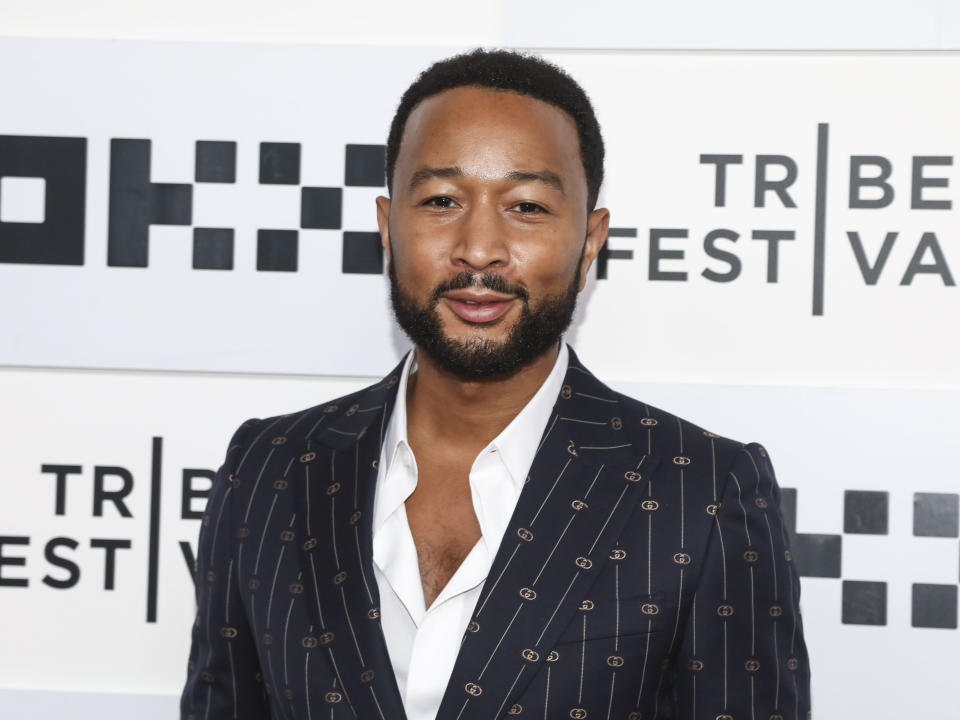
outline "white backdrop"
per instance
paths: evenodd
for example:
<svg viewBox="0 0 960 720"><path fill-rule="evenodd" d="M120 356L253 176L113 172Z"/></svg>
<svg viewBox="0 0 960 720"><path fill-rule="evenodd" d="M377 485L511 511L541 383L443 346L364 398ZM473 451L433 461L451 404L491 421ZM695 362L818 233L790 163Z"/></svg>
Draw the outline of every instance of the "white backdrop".
<svg viewBox="0 0 960 720"><path fill-rule="evenodd" d="M607 178L601 201L611 209L615 235L605 277L589 284L584 321L573 336L589 365L607 379L708 382L960 386L960 324L944 324L948 307L958 307L960 169L952 163L960 148L960 94L941 91L960 80L960 55L549 53L585 85L596 104L608 147ZM348 248L378 246L377 238L353 236L376 230L373 198L384 191L379 174L362 186L348 176L352 146L382 145L396 100L418 69L450 50L431 48L267 46L11 40L0 46L0 66L27 64L32 72L6 77L2 133L12 149L71 137L86 147L85 223L81 265L0 262L0 305L30 309L0 318L0 364L17 365L377 376L406 346L392 330L380 267L349 267ZM235 182L194 181L199 142L235 143ZM232 231L231 270L196 269L197 229ZM151 215L130 188L175 188L186 209L176 217ZM298 173L266 183L261 168L273 142L297 154ZM314 188L333 195L335 208L329 223L305 220L300 207ZM42 189L24 188L4 199L0 212L17 219L42 202ZM266 268L261 265L261 232L285 232L291 255ZM26 149L38 174L57 161L79 168L81 162ZM143 149L144 167L127 171L122 161L131 144ZM630 334L610 334L610 319L623 317L629 307ZM337 312L326 312L324 298L337 298ZM725 348L704 362L705 348ZM31 236L31 248L54 241ZM868 179L887 173L883 186Z"/></svg>
<svg viewBox="0 0 960 720"><path fill-rule="evenodd" d="M184 469L215 469L238 419L275 414L358 389L364 381L260 376L6 369L0 372L0 394L17 402L0 415L2 484L0 488L0 535L29 538L29 545L4 545L4 556L23 559L24 565L2 567L3 578L28 580L29 587L0 587L0 689L0 704L25 709L21 717L64 717L55 706L41 715L36 695L9 692L14 689L102 693L96 702L66 695L70 708L89 708L89 717L127 717L118 695L142 694L137 716L155 706L157 718L173 716L185 669L193 610L192 586L180 543L194 545L200 521L182 519ZM957 629L913 628L912 585L957 586L958 538L914 536L914 492L956 496L955 442L960 391L937 391L615 383L615 388L742 440L762 440L772 456L782 487L797 489L797 532L843 539L839 577L802 577L802 606L812 667L816 717L843 720L851 718L955 717L953 662L957 651ZM886 535L844 533L846 491L888 492L889 521ZM843 582L886 582L885 625L843 624ZM96 467L125 468L133 485L124 502L132 517L122 517L114 503L106 502L101 518L93 515ZM152 465L160 457L157 622L147 623ZM77 584L65 589L50 587L43 579L69 580L71 573L45 556L52 539L74 539L77 548L57 547L52 552L73 562L80 572ZM114 590L105 591L105 550L90 547L93 539L127 540L131 548L116 550ZM56 472L41 472L41 465L80 466L65 482L64 515L56 515ZM115 475L104 478L105 489L120 490L122 481ZM209 485L199 478L191 486L200 491ZM909 692L880 692L895 687L910 688ZM154 452L154 438L162 439L159 455ZM821 453L813 457L808 450L815 442ZM197 498L188 507L203 508Z"/></svg>
<svg viewBox="0 0 960 720"><path fill-rule="evenodd" d="M573 0L459 0L455 12L438 13L436 4L427 0L357 0L353 2L304 0L274 0L268 6L260 0L176 0L129 2L125 0L98 0L94 3L78 3L73 0L0 0L0 33L20 36L226 40L298 42L333 44L471 44L555 48L771 50L923 50L960 49L960 6L952 0L808 0L802 4L761 0L687 0L682 3L665 3L658 0L595 0L586 6Z"/></svg>
<svg viewBox="0 0 960 720"><path fill-rule="evenodd" d="M382 276L343 272L343 233L373 230L373 187L346 184L346 146L382 144L397 95L421 67L446 49L18 40L0 40L0 67L29 67L29 72L3 74L0 136L84 138L83 264L0 263L0 437L0 557L0 578L20 583L0 586L0 702L27 717L62 717L62 708L41 709L29 688L70 703L72 716L124 715L106 694L78 703L74 691L154 697L157 716L174 714L192 618L192 590L182 543L195 544L201 498L183 503L184 488L204 489L203 472L216 468L231 430L244 418L294 410L358 388L389 368L405 343L389 325ZM586 363L618 388L739 440L761 440L771 451L782 486L795 489L798 542L839 549L803 580L803 603L813 666L815 707L819 718L950 716L956 636L957 535L947 517L938 537L924 536L924 493L948 507L957 497L956 469L947 461L959 426L954 409L960 397L960 336L956 319L960 254L956 154L960 105L949 89L960 79L960 57L954 54L632 53L547 52L586 85L598 108L610 155L604 199L615 217L605 278L592 277L571 340ZM147 268L110 264L111 164L118 140L150 139L150 182L191 185L192 209L187 226L150 226ZM881 156L889 162L892 200L886 208L851 208L851 156ZM193 270L192 227L234 228L233 270ZM52 186L2 180L0 222L38 221ZM264 141L301 144L301 173L292 186L260 183L260 145ZM236 182L213 184L194 178L197 140L236 142ZM298 231L297 271L257 270L257 231L266 228ZM301 187L341 189L340 228L304 229L300 215ZM953 628L915 627L914 584L953 588ZM887 493L884 533L848 526L849 491ZM883 625L877 607L842 596L849 582L886 583ZM796 180L781 195L770 189L756 208L757 156L766 156L766 178L775 183L796 165ZM817 286L817 187L823 188L822 284ZM702 155L742 156L727 166L722 207L717 198L717 164ZM359 347L349 329L361 321L381 343ZM779 241L775 283L772 275L770 230L794 233ZM862 200L882 200L880 186L857 191ZM804 451L833 437L826 458ZM876 691L897 682L913 689L896 695ZM333 314L322 310L331 297L348 298ZM97 484L120 500L96 503ZM916 177L934 179L912 199ZM874 160L860 175L875 176L883 162ZM746 352L730 351L733 336Z"/></svg>

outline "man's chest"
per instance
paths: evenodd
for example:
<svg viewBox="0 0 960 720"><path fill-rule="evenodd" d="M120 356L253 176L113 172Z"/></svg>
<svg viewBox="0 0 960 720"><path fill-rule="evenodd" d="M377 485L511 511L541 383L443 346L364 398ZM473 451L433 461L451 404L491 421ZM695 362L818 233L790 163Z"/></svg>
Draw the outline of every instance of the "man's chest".
<svg viewBox="0 0 960 720"><path fill-rule="evenodd" d="M417 487L404 504L410 531L416 550L425 604L428 608L447 584L480 538L482 533L474 508L467 467L461 462L444 462L426 456L422 461L418 460L418 472Z"/></svg>

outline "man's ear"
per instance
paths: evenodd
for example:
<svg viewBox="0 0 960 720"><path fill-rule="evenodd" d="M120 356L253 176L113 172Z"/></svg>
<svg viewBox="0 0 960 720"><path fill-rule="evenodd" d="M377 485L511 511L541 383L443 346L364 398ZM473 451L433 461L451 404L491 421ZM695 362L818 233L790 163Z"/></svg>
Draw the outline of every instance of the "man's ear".
<svg viewBox="0 0 960 720"><path fill-rule="evenodd" d="M391 261L390 254L389 219L390 204L391 204L390 198L383 196L376 197L377 215L377 221L386 264L387 267Z"/></svg>
<svg viewBox="0 0 960 720"><path fill-rule="evenodd" d="M587 231L583 255L580 268L580 281L578 290L582 291L585 286L588 272L593 262L606 241L609 227L610 217L609 209L599 208L592 211L588 216Z"/></svg>

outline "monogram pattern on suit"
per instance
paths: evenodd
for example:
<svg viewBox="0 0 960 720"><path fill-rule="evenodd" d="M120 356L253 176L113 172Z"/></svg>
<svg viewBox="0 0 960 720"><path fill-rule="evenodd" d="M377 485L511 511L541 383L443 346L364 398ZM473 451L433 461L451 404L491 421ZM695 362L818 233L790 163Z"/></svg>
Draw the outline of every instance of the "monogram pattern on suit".
<svg viewBox="0 0 960 720"><path fill-rule="evenodd" d="M772 720L803 718L809 715L809 670L799 611L799 585L779 511L779 490L765 449L755 444L744 446L610 390L584 369L571 349L569 368L522 492L462 642L438 715L451 720L510 717L655 719ZM324 718L401 719L405 715L380 625L378 591L374 580L371 519L380 445L395 397L399 368L382 382L339 400L290 415L244 423L235 434L213 487L201 528L196 578L198 609L181 714L188 718Z"/></svg>

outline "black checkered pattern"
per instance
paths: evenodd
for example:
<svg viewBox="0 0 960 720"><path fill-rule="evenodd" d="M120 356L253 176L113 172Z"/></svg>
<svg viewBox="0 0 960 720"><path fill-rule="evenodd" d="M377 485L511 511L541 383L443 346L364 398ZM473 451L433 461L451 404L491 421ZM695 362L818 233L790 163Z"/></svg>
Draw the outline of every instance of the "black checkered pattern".
<svg viewBox="0 0 960 720"><path fill-rule="evenodd" d="M889 493L884 491L848 490L844 493L844 534L812 534L796 532L797 492L794 488L783 488L782 508L800 577L842 578L842 553L843 535L889 535ZM911 625L918 628L954 629L958 628L958 585L916 583L911 586ZM913 533L914 537L957 538L960 533L960 495L952 493L915 493L913 499ZM887 610L888 583L883 581L843 579L841 620L845 624L886 626L888 621Z"/></svg>
<svg viewBox="0 0 960 720"><path fill-rule="evenodd" d="M258 179L260 184L296 187L300 192L300 217L294 227L260 228L257 233L256 264L257 271L294 272L298 270L300 231L326 230L341 231L342 272L353 274L383 274L383 254L377 231L343 230L344 190L353 187L384 187L385 145L347 144L344 149L344 187L302 186L302 148L299 142L263 142L259 144ZM108 243L108 266L147 267L149 263L149 226L154 225L193 225L193 185L189 183L158 183L151 180L151 141L143 139L114 139L111 144L111 180ZM195 146L194 183L236 184L237 175L237 142L199 139ZM235 233L233 228L193 227L193 268L199 270L234 270ZM66 256L55 261L65 262Z"/></svg>
<svg viewBox="0 0 960 720"><path fill-rule="evenodd" d="M300 230L338 230L342 229L343 187L325 187L303 186L301 192ZM297 143L260 143L260 182L264 184L299 185L301 181L301 146ZM378 232L343 231L342 236L342 273L383 274L383 255ZM385 146L346 144L345 149L345 187L384 187ZM295 272L298 268L298 253L299 233L295 230L261 230L258 236L257 269L265 271L286 271Z"/></svg>

